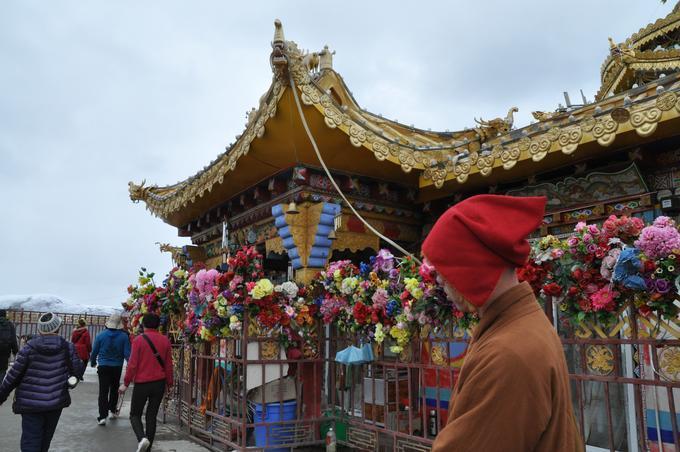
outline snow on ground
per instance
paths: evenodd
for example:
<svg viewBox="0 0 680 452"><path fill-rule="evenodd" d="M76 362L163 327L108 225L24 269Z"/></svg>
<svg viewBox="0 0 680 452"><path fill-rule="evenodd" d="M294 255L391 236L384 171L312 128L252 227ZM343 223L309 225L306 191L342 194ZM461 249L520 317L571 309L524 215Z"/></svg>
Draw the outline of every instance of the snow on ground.
<svg viewBox="0 0 680 452"><path fill-rule="evenodd" d="M48 294L36 294L34 295L0 295L0 309L6 309L45 312L51 312L73 314L107 315L120 310L110 306L92 305L82 304L63 299L57 296Z"/></svg>

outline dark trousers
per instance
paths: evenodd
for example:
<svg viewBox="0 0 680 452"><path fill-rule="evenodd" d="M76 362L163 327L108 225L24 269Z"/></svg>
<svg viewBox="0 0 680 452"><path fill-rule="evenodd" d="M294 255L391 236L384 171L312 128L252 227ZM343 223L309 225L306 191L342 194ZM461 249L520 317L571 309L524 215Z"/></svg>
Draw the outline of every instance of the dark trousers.
<svg viewBox="0 0 680 452"><path fill-rule="evenodd" d="M21 452L47 452L56 429L62 410L58 410L38 413L22 414Z"/></svg>
<svg viewBox="0 0 680 452"><path fill-rule="evenodd" d="M2 381L6 373L8 366L10 355L9 353L5 354L3 353L1 354L0 355L0 384Z"/></svg>
<svg viewBox="0 0 680 452"><path fill-rule="evenodd" d="M130 412L130 421L138 441L145 437L153 444L156 430L156 419L165 391L165 380L145 383L134 383ZM141 419L144 408L148 401L145 420L146 422L146 432Z"/></svg>
<svg viewBox="0 0 680 452"><path fill-rule="evenodd" d="M118 400L118 391L122 369L122 366L98 366L99 388L99 415L98 419L102 419L107 417L109 412L116 412Z"/></svg>

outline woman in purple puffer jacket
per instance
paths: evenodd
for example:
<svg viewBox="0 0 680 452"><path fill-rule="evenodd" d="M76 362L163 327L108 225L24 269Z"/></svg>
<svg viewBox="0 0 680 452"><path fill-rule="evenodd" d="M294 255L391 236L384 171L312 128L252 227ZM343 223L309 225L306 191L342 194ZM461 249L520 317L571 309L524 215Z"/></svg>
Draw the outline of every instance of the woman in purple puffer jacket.
<svg viewBox="0 0 680 452"><path fill-rule="evenodd" d="M38 326L39 336L29 341L19 352L12 367L8 371L0 387L0 404L4 403L12 390L16 388L13 405L13 412L22 416L21 452L42 452L48 450L63 408L68 407L71 403L68 387L68 380L70 376L82 377L85 367L76 352L75 347L57 334L62 322L61 318L51 313L41 315Z"/></svg>

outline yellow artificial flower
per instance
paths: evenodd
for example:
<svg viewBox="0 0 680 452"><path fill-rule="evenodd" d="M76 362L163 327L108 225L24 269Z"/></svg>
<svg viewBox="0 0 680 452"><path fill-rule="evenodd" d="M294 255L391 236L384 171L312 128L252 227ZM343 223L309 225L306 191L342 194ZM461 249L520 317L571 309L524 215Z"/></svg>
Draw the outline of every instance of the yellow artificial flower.
<svg viewBox="0 0 680 452"><path fill-rule="evenodd" d="M202 340L206 341L210 341L214 337L210 330L206 328L202 326L201 325L199 334Z"/></svg>
<svg viewBox="0 0 680 452"><path fill-rule="evenodd" d="M236 315L232 315L230 318L230 323L233 324L238 323L239 321L238 317Z"/></svg>
<svg viewBox="0 0 680 452"><path fill-rule="evenodd" d="M375 341L379 344L382 344L385 338L385 334L384 332L382 323L377 323L376 326L374 336Z"/></svg>
<svg viewBox="0 0 680 452"><path fill-rule="evenodd" d="M256 299L261 299L267 296L272 294L274 290L274 286L270 280L265 278L258 281L250 294Z"/></svg>
<svg viewBox="0 0 680 452"><path fill-rule="evenodd" d="M342 279L342 275L340 270L338 269L334 271L333 276L335 280L340 280Z"/></svg>
<svg viewBox="0 0 680 452"><path fill-rule="evenodd" d="M143 314L146 314L148 311L147 305L143 303L142 304L140 310Z"/></svg>

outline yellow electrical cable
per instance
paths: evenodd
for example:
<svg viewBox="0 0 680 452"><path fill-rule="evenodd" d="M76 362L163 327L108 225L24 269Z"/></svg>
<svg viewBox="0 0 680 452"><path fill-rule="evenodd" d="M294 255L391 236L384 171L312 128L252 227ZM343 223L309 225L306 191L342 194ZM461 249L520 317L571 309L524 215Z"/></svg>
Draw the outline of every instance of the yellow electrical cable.
<svg viewBox="0 0 680 452"><path fill-rule="evenodd" d="M403 253L404 255L409 256L420 265L421 261L414 256L395 242L382 234L378 231L360 215L344 194L336 182L326 165L321 155L316 142L310 131L299 100L296 85L289 70L289 79L291 88L295 101L303 126L314 149L317 157L323 168L326 174L329 178L335 189L356 217L372 232Z"/></svg>

